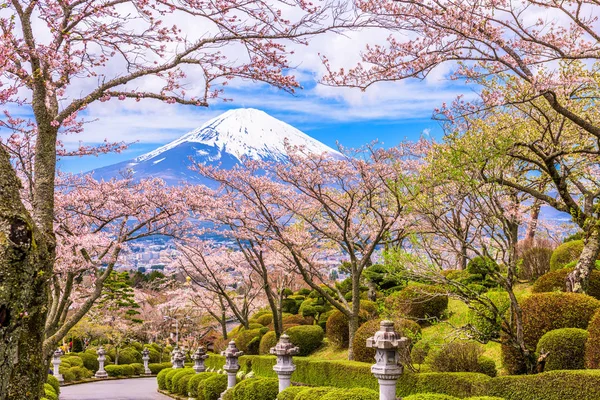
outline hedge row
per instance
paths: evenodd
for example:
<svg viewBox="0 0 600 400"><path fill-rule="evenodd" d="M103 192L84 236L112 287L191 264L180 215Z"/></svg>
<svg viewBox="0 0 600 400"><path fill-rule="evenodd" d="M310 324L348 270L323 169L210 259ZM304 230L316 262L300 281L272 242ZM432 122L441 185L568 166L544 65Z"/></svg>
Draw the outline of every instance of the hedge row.
<svg viewBox="0 0 600 400"><path fill-rule="evenodd" d="M416 374L404 373L398 381L397 390L398 396L409 396L414 394L431 393L444 394L460 398L466 398L474 396L494 396L509 400L562 400L566 399L593 400L600 400L600 370L575 370L571 371L551 371L536 375L507 376L491 378L486 375L477 373L422 373ZM378 391L378 383L370 371L371 364L357 362L316 360L311 358L295 357L294 361L297 368L292 377L293 382L315 387L357 388L362 387ZM240 358L241 369L247 372L252 370L257 377L275 378L276 376L272 368L275 363L275 356L244 356ZM211 355L207 361L214 368L220 369L224 363L224 357Z"/></svg>

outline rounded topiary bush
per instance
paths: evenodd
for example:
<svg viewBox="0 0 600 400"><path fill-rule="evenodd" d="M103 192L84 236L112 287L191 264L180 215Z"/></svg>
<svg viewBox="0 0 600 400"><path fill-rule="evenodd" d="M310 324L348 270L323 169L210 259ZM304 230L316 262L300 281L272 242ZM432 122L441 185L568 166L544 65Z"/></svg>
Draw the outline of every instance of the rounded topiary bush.
<svg viewBox="0 0 600 400"><path fill-rule="evenodd" d="M133 348L124 348L119 352L118 363L121 364L126 364L141 363L142 361L142 356L140 352Z"/></svg>
<svg viewBox="0 0 600 400"><path fill-rule="evenodd" d="M177 381L173 386L175 390L174 393L184 396L188 396L188 389L187 391L189 381L194 374L186 374L177 380Z"/></svg>
<svg viewBox="0 0 600 400"><path fill-rule="evenodd" d="M265 314L263 315L262 315L256 319L256 322L264 326L268 326L273 320L273 315L271 314Z"/></svg>
<svg viewBox="0 0 600 400"><path fill-rule="evenodd" d="M448 307L448 296L445 289L431 285L410 285L403 289L388 296L385 301L387 309L395 316L413 319L423 323L427 322L433 319L440 319L445 313Z"/></svg>
<svg viewBox="0 0 600 400"><path fill-rule="evenodd" d="M534 293L555 292L555 291L566 292L566 283L567 275L573 271L573 268L568 268L567 267L553 271L543 275L536 280L531 291ZM600 271L594 270L591 272L587 294L597 299L600 299Z"/></svg>
<svg viewBox="0 0 600 400"><path fill-rule="evenodd" d="M276 400L279 390L279 386L278 379L274 378L264 378L262 379L248 379L239 383L234 389L232 395L233 400Z"/></svg>
<svg viewBox="0 0 600 400"><path fill-rule="evenodd" d="M449 395L432 393L424 393L422 394L416 394L405 397L403 397L403 400L460 400L457 398Z"/></svg>
<svg viewBox="0 0 600 400"><path fill-rule="evenodd" d="M262 355L266 355L270 354L270 349L276 345L277 343L276 333L274 331L270 331L263 335L260 341L259 350L259 354Z"/></svg>
<svg viewBox="0 0 600 400"><path fill-rule="evenodd" d="M326 336L330 344L338 348L347 348L349 344L349 329L348 325L349 321L347 317L342 313L338 310L334 310L328 318L326 324Z"/></svg>
<svg viewBox="0 0 600 400"><path fill-rule="evenodd" d="M182 369L177 369L176 372L171 379L170 387L170 389L168 385L168 390L171 392L176 394L179 393L179 383L182 378L187 375L194 375L195 373L194 369L188 368L184 368ZM185 390L187 390L187 381L185 385Z"/></svg>
<svg viewBox="0 0 600 400"><path fill-rule="evenodd" d="M304 390L306 390L306 387L300 386L291 386L280 392L277 396L277 400L295 400L297 394Z"/></svg>
<svg viewBox="0 0 600 400"><path fill-rule="evenodd" d="M586 343L585 354L585 367L589 369L600 369L600 308L594 315L590 321L587 328L588 332L588 339Z"/></svg>
<svg viewBox="0 0 600 400"><path fill-rule="evenodd" d="M586 330L574 328L565 328L550 331L543 335L540 339L537 345L537 353L550 352L546 360L545 370L559 370L584 369L585 361L585 347L588 337L588 333Z"/></svg>
<svg viewBox="0 0 600 400"><path fill-rule="evenodd" d="M550 270L553 271L563 268L568 264L572 262L577 260L581 254L584 246L583 240L574 240L562 244L557 247L553 252L550 261Z"/></svg>
<svg viewBox="0 0 600 400"><path fill-rule="evenodd" d="M481 303L475 301L471 302L471 308L468 315L470 324L483 336L490 340L499 338L500 334L503 317L510 307L510 301L508 293L504 291L491 291L480 297ZM491 307L492 303L496 310ZM485 303L488 299L490 303Z"/></svg>
<svg viewBox="0 0 600 400"><path fill-rule="evenodd" d="M499 266L495 261L488 257L477 256L472 259L467 265L467 272L473 275L481 275L484 279L489 273L499 271Z"/></svg>
<svg viewBox="0 0 600 400"><path fill-rule="evenodd" d="M240 332L234 340L238 349L243 352L247 355L257 355L258 353L261 335L261 329L251 329L249 330L245 330ZM253 345L250 344L253 343Z"/></svg>
<svg viewBox="0 0 600 400"><path fill-rule="evenodd" d="M350 389L340 389L334 390L330 392L321 398L321 400L379 400L379 393L373 390L365 388L354 388Z"/></svg>
<svg viewBox="0 0 600 400"><path fill-rule="evenodd" d="M490 359L482 357L484 350L480 344L473 342L454 341L446 344L436 351L431 351L426 360L432 371L441 372L475 372L484 373L484 370L489 375L496 376L495 363L492 367L487 360Z"/></svg>
<svg viewBox="0 0 600 400"><path fill-rule="evenodd" d="M172 369L172 370L168 372L165 378L165 387L170 393L172 390L172 380L176 374L182 371L182 369Z"/></svg>
<svg viewBox="0 0 600 400"><path fill-rule="evenodd" d="M88 352L82 352L84 353L79 353L77 356L81 358L83 362L83 366L87 369L93 371L97 371L99 367L99 363L97 359L98 356L94 354L86 353Z"/></svg>
<svg viewBox="0 0 600 400"><path fill-rule="evenodd" d="M51 375L48 375L47 378L47 383L52 386L56 394L59 395L60 393L60 384L58 380L55 376Z"/></svg>
<svg viewBox="0 0 600 400"><path fill-rule="evenodd" d="M371 337L379 330L381 319L374 319L366 322L359 328L355 334L353 341L353 352L355 361L366 362L373 362L375 355L375 349L365 347L367 339ZM421 332L421 327L414 321L406 319L399 319L394 321L395 330L403 336L411 339L411 343L415 343L420 338Z"/></svg>
<svg viewBox="0 0 600 400"><path fill-rule="evenodd" d="M285 333L290 337L290 341L295 345L299 347L299 356L306 356L310 354L321 346L324 338L324 333L321 327L317 325L300 325L287 329Z"/></svg>
<svg viewBox="0 0 600 400"><path fill-rule="evenodd" d="M226 390L227 386L227 375L219 374L215 374L215 375L204 380L199 384L203 386L204 400L218 400L222 392Z"/></svg>
<svg viewBox="0 0 600 400"><path fill-rule="evenodd" d="M320 400L324 396L330 392L337 389L332 387L318 387L314 388L309 388L299 392L296 396L294 400Z"/></svg>
<svg viewBox="0 0 600 400"><path fill-rule="evenodd" d="M524 340L527 347L534 352L541 337L546 333L552 330L566 328L575 328L586 329L589 322L596 310L600 308L600 301L585 294L553 292L554 293L538 293L525 298L521 303ZM503 364L509 373L517 374L526 372L525 362L516 348L502 344L502 356Z"/></svg>
<svg viewBox="0 0 600 400"><path fill-rule="evenodd" d="M216 374L212 372L202 372L191 376L189 380L187 389L190 396L194 398L199 397L199 386L201 382ZM203 385L202 387L202 397L203 395ZM160 380L159 382L159 389L160 387Z"/></svg>
<svg viewBox="0 0 600 400"><path fill-rule="evenodd" d="M61 364L65 365L68 364L70 368L71 367L77 366L82 367L84 367L84 363L82 358L78 356L74 356L72 355L70 356L63 356L61 359Z"/></svg>

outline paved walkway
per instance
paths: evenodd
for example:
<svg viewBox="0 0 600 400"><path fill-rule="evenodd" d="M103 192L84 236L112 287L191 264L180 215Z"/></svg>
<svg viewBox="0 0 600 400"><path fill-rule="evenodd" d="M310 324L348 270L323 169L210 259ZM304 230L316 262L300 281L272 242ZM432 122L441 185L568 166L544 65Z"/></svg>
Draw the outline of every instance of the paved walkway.
<svg viewBox="0 0 600 400"><path fill-rule="evenodd" d="M102 381L61 387L60 400L169 400L170 398L157 392L157 382L155 377L150 378L142 378Z"/></svg>

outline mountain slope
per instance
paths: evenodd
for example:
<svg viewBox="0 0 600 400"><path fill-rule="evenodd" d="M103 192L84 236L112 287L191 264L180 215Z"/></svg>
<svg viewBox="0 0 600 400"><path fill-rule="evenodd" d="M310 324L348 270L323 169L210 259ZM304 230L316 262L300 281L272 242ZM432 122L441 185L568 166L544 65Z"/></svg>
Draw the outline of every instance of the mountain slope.
<svg viewBox="0 0 600 400"><path fill-rule="evenodd" d="M273 117L262 111L254 109L234 109L226 112L208 121L200 127L157 149L127 161L94 170L95 179L109 179L130 172L137 179L152 177L159 177L173 185L181 182L198 183L205 183L203 179L189 169L191 163L190 158L197 162L201 162L211 165L218 165L222 168L229 169L240 162L245 157L255 160L285 162L287 155L285 148L285 141L294 146L302 146L309 152L318 154L327 153L338 156L338 152L314 139L288 124Z"/></svg>

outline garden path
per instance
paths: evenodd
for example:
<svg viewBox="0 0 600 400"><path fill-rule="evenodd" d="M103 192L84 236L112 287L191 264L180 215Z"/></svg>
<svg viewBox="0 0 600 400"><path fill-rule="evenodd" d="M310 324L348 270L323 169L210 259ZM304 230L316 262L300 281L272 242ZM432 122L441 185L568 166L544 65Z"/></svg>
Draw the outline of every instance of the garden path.
<svg viewBox="0 0 600 400"><path fill-rule="evenodd" d="M157 382L155 377L150 378L125 379L117 380L111 380L61 387L60 400L169 400L170 398L157 392Z"/></svg>

